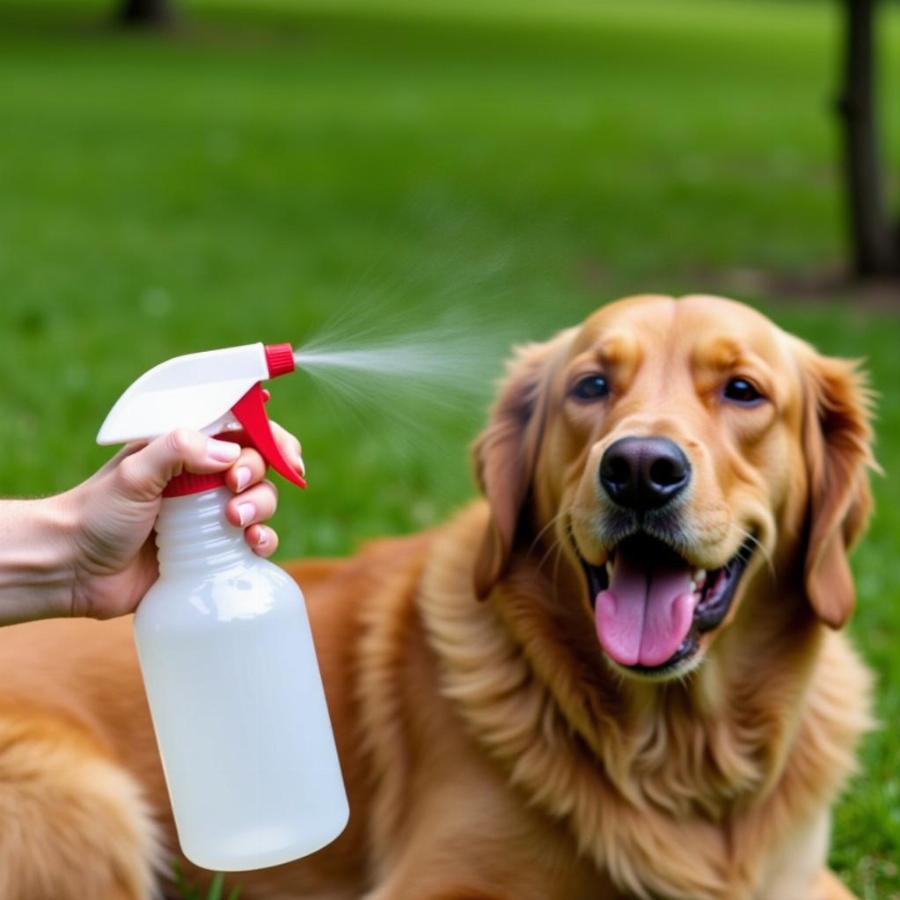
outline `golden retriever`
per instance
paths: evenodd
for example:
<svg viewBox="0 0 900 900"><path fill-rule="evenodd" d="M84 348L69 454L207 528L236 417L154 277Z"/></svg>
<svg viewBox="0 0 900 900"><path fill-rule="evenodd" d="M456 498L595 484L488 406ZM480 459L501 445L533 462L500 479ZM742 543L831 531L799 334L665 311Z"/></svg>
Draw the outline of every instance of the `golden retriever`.
<svg viewBox="0 0 900 900"><path fill-rule="evenodd" d="M868 724L869 675L841 631L855 604L847 553L869 516L870 433L867 390L853 363L824 357L744 305L718 298L642 296L613 303L547 342L519 349L485 429L473 449L483 497L430 533L373 543L352 559L289 566L306 591L351 805L350 825L336 843L298 863L232 877L244 900L604 900L608 898L680 898L684 900L824 900L851 896L826 867L831 806L853 767L855 745ZM6 900L138 900L166 890L165 871L178 849L127 620L82 621L43 621L0 632L0 898ZM181 861L189 880L207 876Z"/></svg>

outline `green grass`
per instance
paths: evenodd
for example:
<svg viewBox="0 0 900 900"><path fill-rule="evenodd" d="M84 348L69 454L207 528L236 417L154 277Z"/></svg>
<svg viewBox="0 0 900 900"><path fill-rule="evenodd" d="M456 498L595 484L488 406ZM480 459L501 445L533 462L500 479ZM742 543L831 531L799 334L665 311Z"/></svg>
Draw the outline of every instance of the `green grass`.
<svg viewBox="0 0 900 900"><path fill-rule="evenodd" d="M240 886L232 887L226 897L225 892L225 875L220 872L214 874L208 887L205 891L190 880L186 878L178 861L172 864L172 882L180 900L239 900L242 890Z"/></svg>
<svg viewBox="0 0 900 900"><path fill-rule="evenodd" d="M799 272L832 267L844 252L832 116L837 3L538 0L273 0L249 3L207 0L189 5L183 31L167 37L118 34L104 25L106 3L45 2L0 10L0 442L0 493L52 493L80 480L106 457L93 438L110 404L139 372L176 353L255 340L303 340L342 308L426 321L449 312L481 323L486 309L504 336L541 337L615 295L638 290L682 291L715 288L733 271ZM900 303L894 308L798 302L780 292L742 295L831 353L867 356L881 398L878 454L888 476L875 482L880 509L856 560L861 602L851 631L879 675L879 713L885 727L866 743L861 774L837 811L832 862L865 898L900 897L900 734L900 589L895 562L900 531L900 351ZM369 535L412 530L439 520L472 492L465 447L484 417L480 404L434 413L421 403L405 412L430 427L430 440L408 440L401 418L336 411L308 380L275 384L274 414L303 437L312 486L303 496L281 492L282 557L347 551ZM900 79L900 15L891 9L884 24L885 80ZM900 115L892 108L888 128L893 169L900 167Z"/></svg>

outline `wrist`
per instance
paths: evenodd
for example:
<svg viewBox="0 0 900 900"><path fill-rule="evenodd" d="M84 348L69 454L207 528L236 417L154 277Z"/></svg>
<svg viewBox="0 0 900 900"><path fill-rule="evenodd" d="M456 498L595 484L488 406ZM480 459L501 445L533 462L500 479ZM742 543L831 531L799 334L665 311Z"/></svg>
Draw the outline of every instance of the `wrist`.
<svg viewBox="0 0 900 900"><path fill-rule="evenodd" d="M0 525L0 624L11 624L35 619L71 615L74 584L73 548L74 518L65 495L34 500L4 500L5 514Z"/></svg>

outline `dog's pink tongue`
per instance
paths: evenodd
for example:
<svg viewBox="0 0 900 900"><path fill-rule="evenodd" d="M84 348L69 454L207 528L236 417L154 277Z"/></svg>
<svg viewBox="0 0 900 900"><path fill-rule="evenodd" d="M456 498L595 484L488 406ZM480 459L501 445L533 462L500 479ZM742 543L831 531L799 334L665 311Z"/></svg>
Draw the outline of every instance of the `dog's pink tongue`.
<svg viewBox="0 0 900 900"><path fill-rule="evenodd" d="M608 589L599 593L596 599L596 627L601 646L614 661L627 666L638 664L651 667L661 665L676 652L690 629L697 598L690 585L690 568L654 565L653 561L633 559L621 553L616 556Z"/></svg>

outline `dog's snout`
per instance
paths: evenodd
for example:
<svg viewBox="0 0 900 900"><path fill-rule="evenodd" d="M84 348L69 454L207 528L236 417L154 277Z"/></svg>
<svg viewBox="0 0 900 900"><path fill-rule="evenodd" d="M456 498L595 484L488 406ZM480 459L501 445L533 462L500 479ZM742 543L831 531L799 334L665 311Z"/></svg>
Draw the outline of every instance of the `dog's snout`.
<svg viewBox="0 0 900 900"><path fill-rule="evenodd" d="M617 504L638 511L657 509L665 505L681 492L689 484L691 469L689 461L682 449L671 439L660 437L627 437L618 440L608 447L601 460L599 475L602 486L609 497Z"/></svg>

